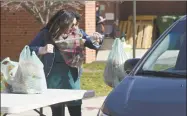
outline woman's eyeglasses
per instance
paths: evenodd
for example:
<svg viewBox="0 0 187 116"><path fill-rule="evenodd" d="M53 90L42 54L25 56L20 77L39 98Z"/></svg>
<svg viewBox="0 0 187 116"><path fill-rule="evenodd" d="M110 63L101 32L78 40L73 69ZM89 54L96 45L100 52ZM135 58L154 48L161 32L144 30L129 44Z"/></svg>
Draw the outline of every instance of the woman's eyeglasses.
<svg viewBox="0 0 187 116"><path fill-rule="evenodd" d="M76 24L73 23L71 26L71 28L72 28L79 25L79 22L74 23Z"/></svg>

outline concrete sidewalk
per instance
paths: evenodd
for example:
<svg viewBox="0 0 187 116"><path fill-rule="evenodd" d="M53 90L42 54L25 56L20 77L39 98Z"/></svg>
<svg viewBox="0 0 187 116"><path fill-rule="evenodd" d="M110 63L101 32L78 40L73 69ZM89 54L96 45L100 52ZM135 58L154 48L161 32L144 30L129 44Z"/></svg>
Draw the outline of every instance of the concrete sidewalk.
<svg viewBox="0 0 187 116"><path fill-rule="evenodd" d="M107 61L109 55L111 51L112 50L99 50L97 56L96 61ZM136 49L136 58L141 58L147 51L147 49ZM133 58L133 51L132 50L130 51L125 51L126 54L128 58L129 59Z"/></svg>
<svg viewBox="0 0 187 116"><path fill-rule="evenodd" d="M96 116L98 112L98 111L106 97L96 97L92 98L83 100L82 109L82 116ZM24 112L19 114L13 114L7 116L39 116L39 114L38 114L34 111L26 111L28 112ZM51 111L52 110L48 107L44 108L44 114L47 116L52 116ZM64 116L70 116L67 107L65 110L65 114L67 114Z"/></svg>

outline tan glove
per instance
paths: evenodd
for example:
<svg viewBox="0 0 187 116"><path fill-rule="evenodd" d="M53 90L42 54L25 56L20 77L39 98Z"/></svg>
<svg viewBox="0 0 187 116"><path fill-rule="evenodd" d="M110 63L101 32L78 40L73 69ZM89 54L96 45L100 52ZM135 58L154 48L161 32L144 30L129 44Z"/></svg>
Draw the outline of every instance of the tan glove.
<svg viewBox="0 0 187 116"><path fill-rule="evenodd" d="M49 44L45 45L47 46L41 47L40 46L38 53L39 55L43 55L49 53L53 53L54 51L53 52L54 46L55 45Z"/></svg>
<svg viewBox="0 0 187 116"><path fill-rule="evenodd" d="M103 37L104 36L97 32L94 32L91 37L93 39L97 42L100 43L98 42L102 42L101 41Z"/></svg>

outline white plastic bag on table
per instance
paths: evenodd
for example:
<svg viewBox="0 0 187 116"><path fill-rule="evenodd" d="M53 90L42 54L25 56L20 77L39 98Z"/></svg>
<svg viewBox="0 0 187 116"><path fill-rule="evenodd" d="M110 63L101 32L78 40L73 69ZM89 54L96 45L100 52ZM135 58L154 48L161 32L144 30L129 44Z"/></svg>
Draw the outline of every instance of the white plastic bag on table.
<svg viewBox="0 0 187 116"><path fill-rule="evenodd" d="M18 62L11 61L9 57L5 58L2 62L1 60L1 93L7 93L11 92L11 84L10 84L12 79L11 77L15 75L16 72L18 67Z"/></svg>
<svg viewBox="0 0 187 116"><path fill-rule="evenodd" d="M112 44L112 49L108 57L107 63L105 68L104 75L104 80L107 85L111 87L114 87L118 85L124 77L126 74L126 72L124 70L124 64L125 62L128 58L124 50L123 44L122 43L120 39L118 38L117 37L114 41L113 46Z"/></svg>
<svg viewBox="0 0 187 116"><path fill-rule="evenodd" d="M19 65L15 76L11 84L12 86L13 93L29 93L27 94L41 93L45 92L47 89L46 79L45 76L43 66L44 68L43 64L37 56L33 50L32 55L29 47L29 46L25 46L20 55L19 61Z"/></svg>

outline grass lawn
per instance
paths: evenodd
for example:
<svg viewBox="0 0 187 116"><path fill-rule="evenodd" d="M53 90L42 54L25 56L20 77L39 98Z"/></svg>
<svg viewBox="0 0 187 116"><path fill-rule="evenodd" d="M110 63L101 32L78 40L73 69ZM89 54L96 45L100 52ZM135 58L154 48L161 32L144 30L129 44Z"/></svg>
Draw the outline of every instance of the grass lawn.
<svg viewBox="0 0 187 116"><path fill-rule="evenodd" d="M124 48L124 51L127 52L132 52L132 48Z"/></svg>
<svg viewBox="0 0 187 116"><path fill-rule="evenodd" d="M154 69L152 70L159 71L163 71L173 67L175 66L163 64L155 64Z"/></svg>
<svg viewBox="0 0 187 116"><path fill-rule="evenodd" d="M104 74L105 63L103 62L94 62L89 64L84 64L83 67L84 67L83 74L81 78L81 88L87 90L94 90L96 94L96 96L104 96L108 95L108 93L113 89L111 88L104 83L103 72Z"/></svg>

